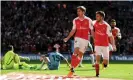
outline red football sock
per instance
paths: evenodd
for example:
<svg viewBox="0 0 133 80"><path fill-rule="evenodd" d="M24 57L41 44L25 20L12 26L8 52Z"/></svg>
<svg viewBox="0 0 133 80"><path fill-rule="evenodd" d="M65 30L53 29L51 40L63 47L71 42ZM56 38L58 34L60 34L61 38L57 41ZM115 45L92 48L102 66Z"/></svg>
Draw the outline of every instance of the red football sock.
<svg viewBox="0 0 133 80"><path fill-rule="evenodd" d="M73 55L72 54L71 62L71 66L74 68L76 68L80 62L81 58L80 60L77 56Z"/></svg>
<svg viewBox="0 0 133 80"><path fill-rule="evenodd" d="M95 64L95 66L96 74L99 74L99 64Z"/></svg>

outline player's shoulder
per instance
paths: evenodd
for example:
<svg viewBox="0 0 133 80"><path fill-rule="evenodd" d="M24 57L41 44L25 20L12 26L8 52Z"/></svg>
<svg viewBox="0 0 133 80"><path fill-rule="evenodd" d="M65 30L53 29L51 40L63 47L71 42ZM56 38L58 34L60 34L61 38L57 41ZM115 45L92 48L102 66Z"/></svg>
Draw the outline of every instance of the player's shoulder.
<svg viewBox="0 0 133 80"><path fill-rule="evenodd" d="M63 56L61 53L57 52L57 55L64 57Z"/></svg>
<svg viewBox="0 0 133 80"><path fill-rule="evenodd" d="M62 55L61 53L57 52L55 52L57 53L55 54Z"/></svg>
<svg viewBox="0 0 133 80"><path fill-rule="evenodd" d="M52 55L56 53L53 52L48 52L48 55Z"/></svg>
<svg viewBox="0 0 133 80"><path fill-rule="evenodd" d="M120 30L118 27L115 27L115 29Z"/></svg>
<svg viewBox="0 0 133 80"><path fill-rule="evenodd" d="M9 53L15 53L11 50L9 51L7 52Z"/></svg>
<svg viewBox="0 0 133 80"><path fill-rule="evenodd" d="M96 20L93 20L92 22L93 26L96 22Z"/></svg>
<svg viewBox="0 0 133 80"><path fill-rule="evenodd" d="M109 25L106 21L103 21L104 24Z"/></svg>
<svg viewBox="0 0 133 80"><path fill-rule="evenodd" d="M72 20L74 21L79 19L79 17L78 17L77 17Z"/></svg>
<svg viewBox="0 0 133 80"><path fill-rule="evenodd" d="M120 31L120 29L118 27L114 27L114 29L118 31L119 33Z"/></svg>
<svg viewBox="0 0 133 80"><path fill-rule="evenodd" d="M106 26L109 27L111 26L105 21L103 21Z"/></svg>
<svg viewBox="0 0 133 80"><path fill-rule="evenodd" d="M90 20L91 20L91 18L86 16L85 15L85 19Z"/></svg>
<svg viewBox="0 0 133 80"><path fill-rule="evenodd" d="M92 19L87 16L85 16L85 19L91 20Z"/></svg>
<svg viewBox="0 0 133 80"><path fill-rule="evenodd" d="M78 17L77 17L73 19L73 23L75 23L75 21L79 19Z"/></svg>

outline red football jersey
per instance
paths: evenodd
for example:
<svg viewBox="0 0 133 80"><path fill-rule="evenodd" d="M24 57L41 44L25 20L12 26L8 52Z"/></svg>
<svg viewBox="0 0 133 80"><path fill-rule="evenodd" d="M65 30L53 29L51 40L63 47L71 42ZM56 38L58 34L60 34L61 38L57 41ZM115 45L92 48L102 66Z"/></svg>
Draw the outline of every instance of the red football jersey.
<svg viewBox="0 0 133 80"><path fill-rule="evenodd" d="M89 35L87 35L91 32L89 31L93 29L92 20L88 17L85 16L83 20L80 20L79 17L75 18L73 21L73 29L76 29L75 37L83 38L84 39L89 40Z"/></svg>
<svg viewBox="0 0 133 80"><path fill-rule="evenodd" d="M110 25L106 22L104 20L102 24L96 21L93 21L94 29L95 30L94 35L94 40L95 46L108 46L109 44L109 42L108 37L112 35L111 30L111 29Z"/></svg>
<svg viewBox="0 0 133 80"><path fill-rule="evenodd" d="M112 28L112 36L113 34L115 41L116 39L116 38L120 33L120 29L116 27L115 26L113 30Z"/></svg>

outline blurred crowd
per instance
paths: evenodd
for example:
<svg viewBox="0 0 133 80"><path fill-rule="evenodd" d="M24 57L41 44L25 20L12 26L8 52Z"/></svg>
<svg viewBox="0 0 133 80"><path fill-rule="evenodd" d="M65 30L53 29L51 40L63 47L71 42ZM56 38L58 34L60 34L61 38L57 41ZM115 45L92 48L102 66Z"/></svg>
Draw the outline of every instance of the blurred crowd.
<svg viewBox="0 0 133 80"><path fill-rule="evenodd" d="M37 1L39 2L31 1L23 1L25 2L19 1L15 1L9 2L3 1L5 2L1 2L1 27L2 25L1 32L1 45L2 51L5 51L7 46L10 44L14 45L15 51L25 52L29 52L48 51L52 46L52 44L57 43L60 45L60 50L61 52L65 52L70 51L71 42L65 43L64 44L63 39L67 36L70 31L72 27L72 20L77 16L76 11L76 7L80 5L84 5L87 9L86 15L93 19L95 19L95 12L98 10L104 10L106 14L106 21L108 21L113 18L115 18L117 22L118 27L121 29L122 34L122 38L120 42L120 48L119 52L123 54L133 54L133 15L131 18L129 13L133 14L133 5L130 9L130 5L128 11L125 11L124 8L118 7L118 4L115 4L111 2L75 2L43 2ZM126 18L127 19L120 18L123 14ZM128 14L124 14L122 13L129 12ZM133 1L129 3L133 4Z"/></svg>

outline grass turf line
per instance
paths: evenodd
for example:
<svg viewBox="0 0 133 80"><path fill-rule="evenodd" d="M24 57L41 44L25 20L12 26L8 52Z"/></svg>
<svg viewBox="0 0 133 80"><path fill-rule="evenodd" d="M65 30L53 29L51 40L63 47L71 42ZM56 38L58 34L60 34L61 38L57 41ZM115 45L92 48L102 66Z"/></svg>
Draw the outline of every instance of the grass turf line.
<svg viewBox="0 0 133 80"><path fill-rule="evenodd" d="M109 66L108 68L104 70L100 70L100 77L103 78L114 78L128 80L133 80L133 61L118 61L114 62L113 60L113 62L111 61ZM19 72L28 73L43 74L50 74L63 75L67 75L68 71L69 73L69 68L63 61L62 64L60 66L59 70L1 70L1 74L5 74L13 72ZM91 62L85 61L84 60L83 66L85 67L81 68L77 68L76 71L76 73L75 74L82 77L90 77L95 76L95 71L91 64L89 63ZM36 61L31 61L35 63L30 63L31 65L35 65L39 66L41 64L37 64L41 62ZM101 68L101 65L100 66Z"/></svg>

